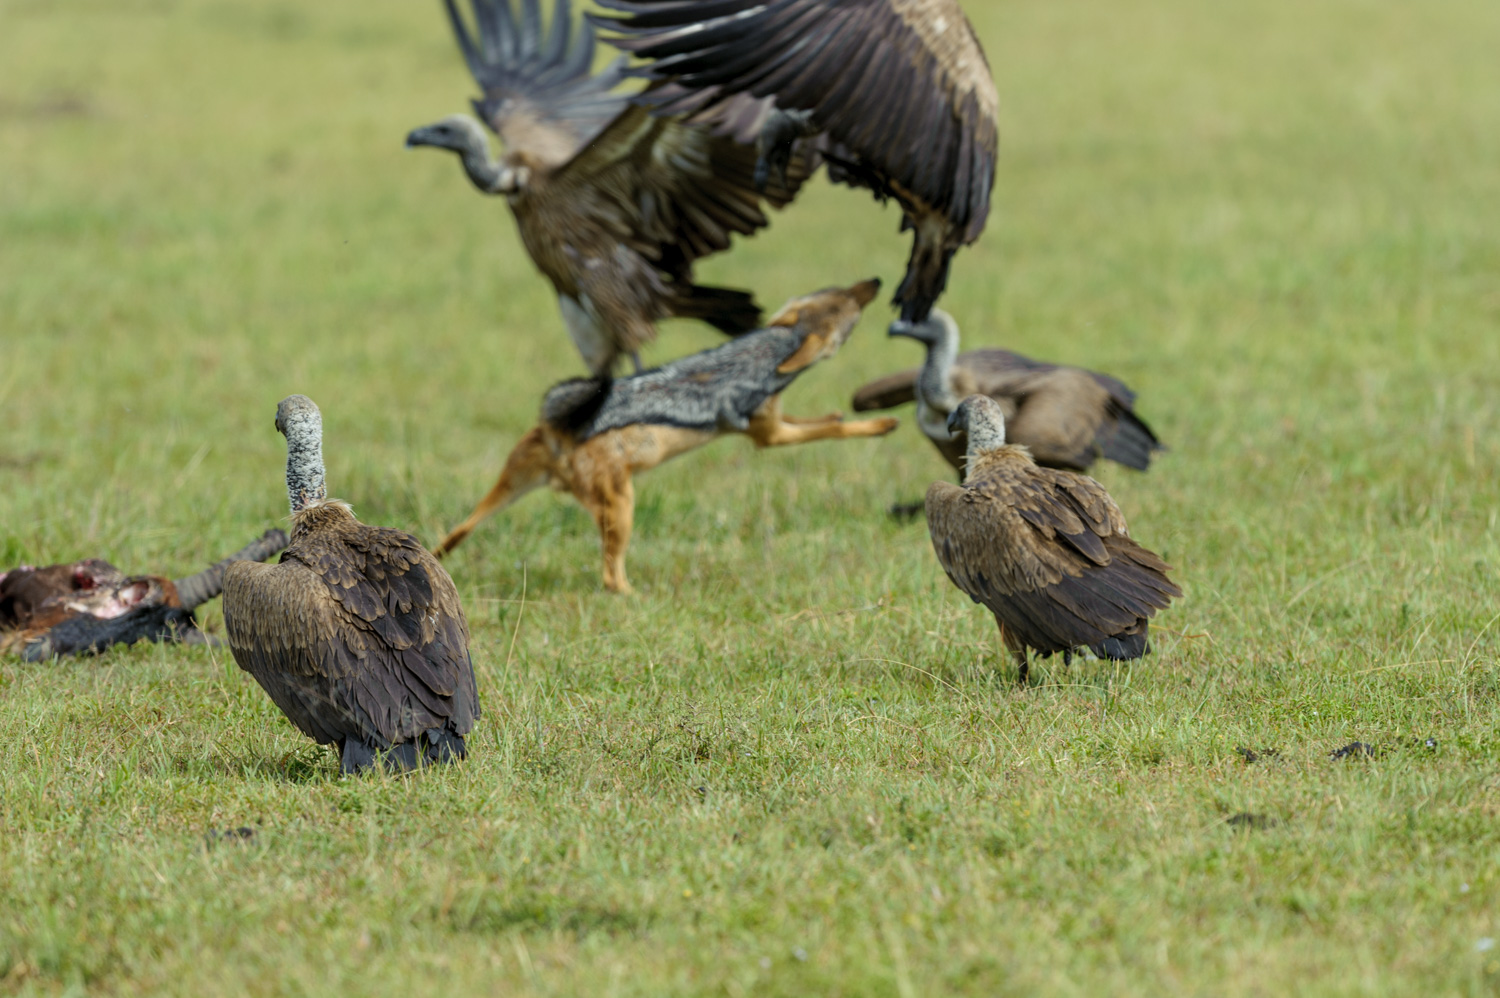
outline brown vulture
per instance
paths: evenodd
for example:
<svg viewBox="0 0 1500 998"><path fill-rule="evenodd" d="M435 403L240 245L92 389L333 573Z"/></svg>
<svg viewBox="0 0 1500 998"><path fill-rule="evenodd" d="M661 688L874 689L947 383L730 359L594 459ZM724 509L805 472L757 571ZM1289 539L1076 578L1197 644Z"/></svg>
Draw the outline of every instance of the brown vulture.
<svg viewBox="0 0 1500 998"><path fill-rule="evenodd" d="M557 0L545 39L537 0L521 0L519 24L507 0L472 0L476 38L451 0L444 2L462 53L484 96L472 102L477 115L500 137L506 151L498 161L491 159L486 134L476 120L458 114L410 132L406 145L446 148L459 155L468 178L482 192L506 196L528 254L555 288L566 327L593 374L609 375L620 356L631 355L639 371L638 349L655 338L655 321L670 316L701 319L732 335L756 329L762 313L748 292L694 284L691 270L696 259L728 248L732 234L749 235L768 224L761 201L780 207L789 201L808 172L808 161L800 158L784 181L762 190L754 183L755 152L728 133L733 122L687 124L681 117L656 117L615 89L624 79L623 58L592 75L595 34L585 23L575 35L568 0Z"/></svg>
<svg viewBox="0 0 1500 998"><path fill-rule="evenodd" d="M1044 658L1060 651L1069 660L1074 649L1087 646L1097 657L1115 660L1136 659L1149 652L1148 620L1182 592L1168 577L1169 565L1130 538L1123 515L1098 481L1073 472L1038 467L1025 447L1006 443L1004 415L999 404L986 395L970 395L949 415L950 428L966 432L968 473L962 486L940 481L931 485L925 498L927 520L934 549L947 575L959 589L994 612L1003 643L1016 655L1023 683L1028 674L1028 650Z"/></svg>
<svg viewBox="0 0 1500 998"><path fill-rule="evenodd" d="M621 18L593 17L595 23L618 32L606 41L649 62L630 71L664 84L637 97L659 114L721 114L727 102L752 96L764 105L759 119L740 113L741 138L760 145L759 180L779 175L799 138L814 136L834 181L869 188L880 198L894 197L903 209L902 230L912 229L914 242L906 273L894 296L904 321L923 321L945 288L952 254L978 239L987 219L998 145L997 94L989 67L974 30L956 0L599 0L601 6L625 14Z"/></svg>
<svg viewBox="0 0 1500 998"><path fill-rule="evenodd" d="M1081 368L1036 361L1010 351L991 348L959 353L959 330L955 320L938 308L923 323L893 323L889 335L910 337L926 345L925 366L891 375L861 387L852 398L854 411L886 409L916 400L920 429L955 469L963 473L964 438L949 433L946 420L960 400L976 392L997 400L1006 420L1007 440L1027 447L1038 465L1084 472L1101 456L1137 470L1147 470L1154 452L1164 449L1154 432L1134 411L1135 393L1115 377Z"/></svg>
<svg viewBox="0 0 1500 998"><path fill-rule="evenodd" d="M322 426L319 408L306 396L292 395L278 405L276 427L288 440L287 483L293 522L290 542L277 565L237 561L224 572L224 619L230 647L239 666L250 673L297 728L319 743L337 745L343 773L356 773L383 762L393 772L465 757L465 737L480 714L465 617L452 579L410 533L359 523L346 502L327 498L321 447Z"/></svg>

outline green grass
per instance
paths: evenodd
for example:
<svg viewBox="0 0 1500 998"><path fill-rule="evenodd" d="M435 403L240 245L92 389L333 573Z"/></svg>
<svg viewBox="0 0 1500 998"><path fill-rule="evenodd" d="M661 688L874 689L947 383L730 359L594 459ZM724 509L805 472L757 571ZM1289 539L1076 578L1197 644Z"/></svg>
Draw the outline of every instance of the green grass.
<svg viewBox="0 0 1500 998"><path fill-rule="evenodd" d="M959 257L947 302L972 344L993 343L1118 373L1172 449L1148 475L1100 469L1139 538L1169 558L1187 595L1159 620L1153 656L1131 667L1044 665L1038 687L1016 690L990 620L943 578L921 526L894 526L881 510L948 472L909 422L888 439L760 452L725 439L642 478L629 599L601 591L595 530L571 501L537 494L489 523L449 563L469 611L484 711L466 765L407 779L339 779L334 755L302 739L224 652L141 645L86 661L0 667L0 993L313 994L1485 994L1499 989L1500 840L1500 561L1495 531L1500 453L1500 91L1493 71L1500 7L1487 0L1282 2L969 0L1003 96L1002 158L989 233ZM401 151L406 129L463 108L472 89L434 3L0 2L0 565L105 555L129 570L184 574L239 546L285 515L276 400L301 390L324 406L331 486L366 519L438 539L488 486L548 384L578 370L548 290L524 257L503 204L476 196L449 157ZM901 273L895 211L820 184L764 233L702 269L707 280L754 288L768 306L822 285ZM862 379L917 361L910 343L885 340L881 304L839 355L790 389L791 412L839 408ZM655 361L714 343L712 331L680 323L649 354ZM1358 738L1386 750L1374 760L1330 761L1329 751ZM205 847L206 831L254 826L254 841ZM1268 829L1230 826L1242 811L1276 819ZM1236 746L1280 750L1252 766Z"/></svg>

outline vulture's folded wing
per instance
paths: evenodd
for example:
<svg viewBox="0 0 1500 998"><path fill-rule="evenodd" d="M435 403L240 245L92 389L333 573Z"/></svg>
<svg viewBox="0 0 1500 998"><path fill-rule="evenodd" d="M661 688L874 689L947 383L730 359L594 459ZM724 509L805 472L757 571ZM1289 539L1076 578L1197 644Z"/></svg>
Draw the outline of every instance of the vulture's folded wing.
<svg viewBox="0 0 1500 998"><path fill-rule="evenodd" d="M1085 487L1082 498L1059 486L1044 469L1029 469L1042 474L1009 473L1002 468L965 487L935 482L927 492L926 513L935 551L950 579L974 600L988 607L1002 624L1027 645L1043 654L1098 643L1137 624L1166 604L1161 585L1176 589L1167 582L1159 559L1114 530L1114 518Z"/></svg>
<svg viewBox="0 0 1500 998"><path fill-rule="evenodd" d="M829 135L834 143L883 175L892 194L926 204L947 217L968 243L979 236L987 214L998 143L996 90L983 51L957 0L710 0L698 4L676 0L600 0L600 6L623 13L623 18L591 18L618 33L606 41L652 62L631 72L673 82L678 88L656 97L661 113L695 112L740 92L773 99L779 109L810 111L812 124Z"/></svg>
<svg viewBox="0 0 1500 998"><path fill-rule="evenodd" d="M533 164L549 170L562 166L599 134L628 105L629 95L614 92L623 79L623 56L596 74L591 71L596 44L594 29L586 23L574 27L569 0L555 0L550 26L544 37L538 0L522 0L519 20L507 0L471 0L475 30L471 32L453 0L443 0L466 63L484 95L474 108L500 137L509 151L525 154Z"/></svg>
<svg viewBox="0 0 1500 998"><path fill-rule="evenodd" d="M587 200L594 211L621 238L670 271L683 272L696 259L728 248L733 234L748 235L769 223L760 205L763 199L778 207L790 201L808 174L807 159L795 157L785 185L773 184L763 194L754 184L755 149L705 127L690 125L673 118L655 117L642 107L633 106L622 113L550 181L559 200Z"/></svg>
<svg viewBox="0 0 1500 998"><path fill-rule="evenodd" d="M464 618L452 581L415 539L400 531L367 528L343 544L295 544L280 564L235 563L225 574L225 626L236 661L259 681L299 728L323 743L354 735L388 744L409 740L432 728L448 727L461 735L470 730L479 710Z"/></svg>
<svg viewBox="0 0 1500 998"><path fill-rule="evenodd" d="M852 407L855 412L890 409L915 401L915 387L921 369L913 368L886 376L861 386L853 396Z"/></svg>

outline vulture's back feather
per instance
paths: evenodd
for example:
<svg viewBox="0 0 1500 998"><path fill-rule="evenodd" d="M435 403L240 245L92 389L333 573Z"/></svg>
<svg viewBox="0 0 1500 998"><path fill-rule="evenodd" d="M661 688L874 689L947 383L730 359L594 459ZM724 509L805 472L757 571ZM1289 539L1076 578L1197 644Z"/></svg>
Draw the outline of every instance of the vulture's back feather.
<svg viewBox="0 0 1500 998"><path fill-rule="evenodd" d="M1119 509L1098 482L1079 474L1038 467L1023 447L1007 446L984 456L963 487L937 481L927 492L926 513L934 548L948 576L962 591L991 610L1011 640L1042 655L1088 646L1105 657L1121 657L1134 648L1144 653L1147 620L1182 592L1167 577L1168 566L1156 555L1131 540Z"/></svg>
<svg viewBox="0 0 1500 998"><path fill-rule="evenodd" d="M457 739L459 748L480 712L463 611L450 577L416 539L405 532L360 524L342 503L326 502L298 513L291 543L277 565L237 561L224 574L224 625L237 663L254 677L298 728L320 743L342 745L351 740L381 751L421 739L431 746Z"/></svg>

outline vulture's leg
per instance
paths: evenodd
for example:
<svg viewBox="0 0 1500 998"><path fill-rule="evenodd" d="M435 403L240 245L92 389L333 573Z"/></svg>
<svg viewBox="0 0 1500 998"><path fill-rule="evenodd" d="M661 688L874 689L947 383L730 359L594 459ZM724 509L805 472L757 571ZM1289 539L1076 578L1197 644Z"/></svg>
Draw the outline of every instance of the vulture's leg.
<svg viewBox="0 0 1500 998"><path fill-rule="evenodd" d="M372 746L356 738L351 737L344 740L341 750L341 773L345 775L357 775L374 766L377 760L377 750Z"/></svg>
<svg viewBox="0 0 1500 998"><path fill-rule="evenodd" d="M511 452L498 480L465 521L448 534L433 552L440 558L457 546L486 518L528 492L546 483L553 472L554 458L546 443L541 427L534 427L521 440Z"/></svg>
<svg viewBox="0 0 1500 998"><path fill-rule="evenodd" d="M1029 658L1024 650L1015 653L1018 663L1018 685L1025 686L1029 684Z"/></svg>
<svg viewBox="0 0 1500 998"><path fill-rule="evenodd" d="M425 758L428 763L441 764L459 761L466 757L466 748L464 738L445 728L433 728L424 733L426 743L425 750Z"/></svg>
<svg viewBox="0 0 1500 998"><path fill-rule="evenodd" d="M787 172L793 153L795 143L798 139L816 134L819 130L811 123L811 110L787 111L773 108L765 121L757 141L757 161L754 174L754 180L758 190L764 193L773 174L780 188L786 188Z"/></svg>
<svg viewBox="0 0 1500 998"><path fill-rule="evenodd" d="M404 742L392 746L384 753L383 760L386 771L395 774L410 772L419 768L420 763L417 752L417 745L413 742Z"/></svg>
<svg viewBox="0 0 1500 998"><path fill-rule="evenodd" d="M643 372L644 368L637 350L632 350L629 355L633 363L634 369L634 373L638 374Z"/></svg>

